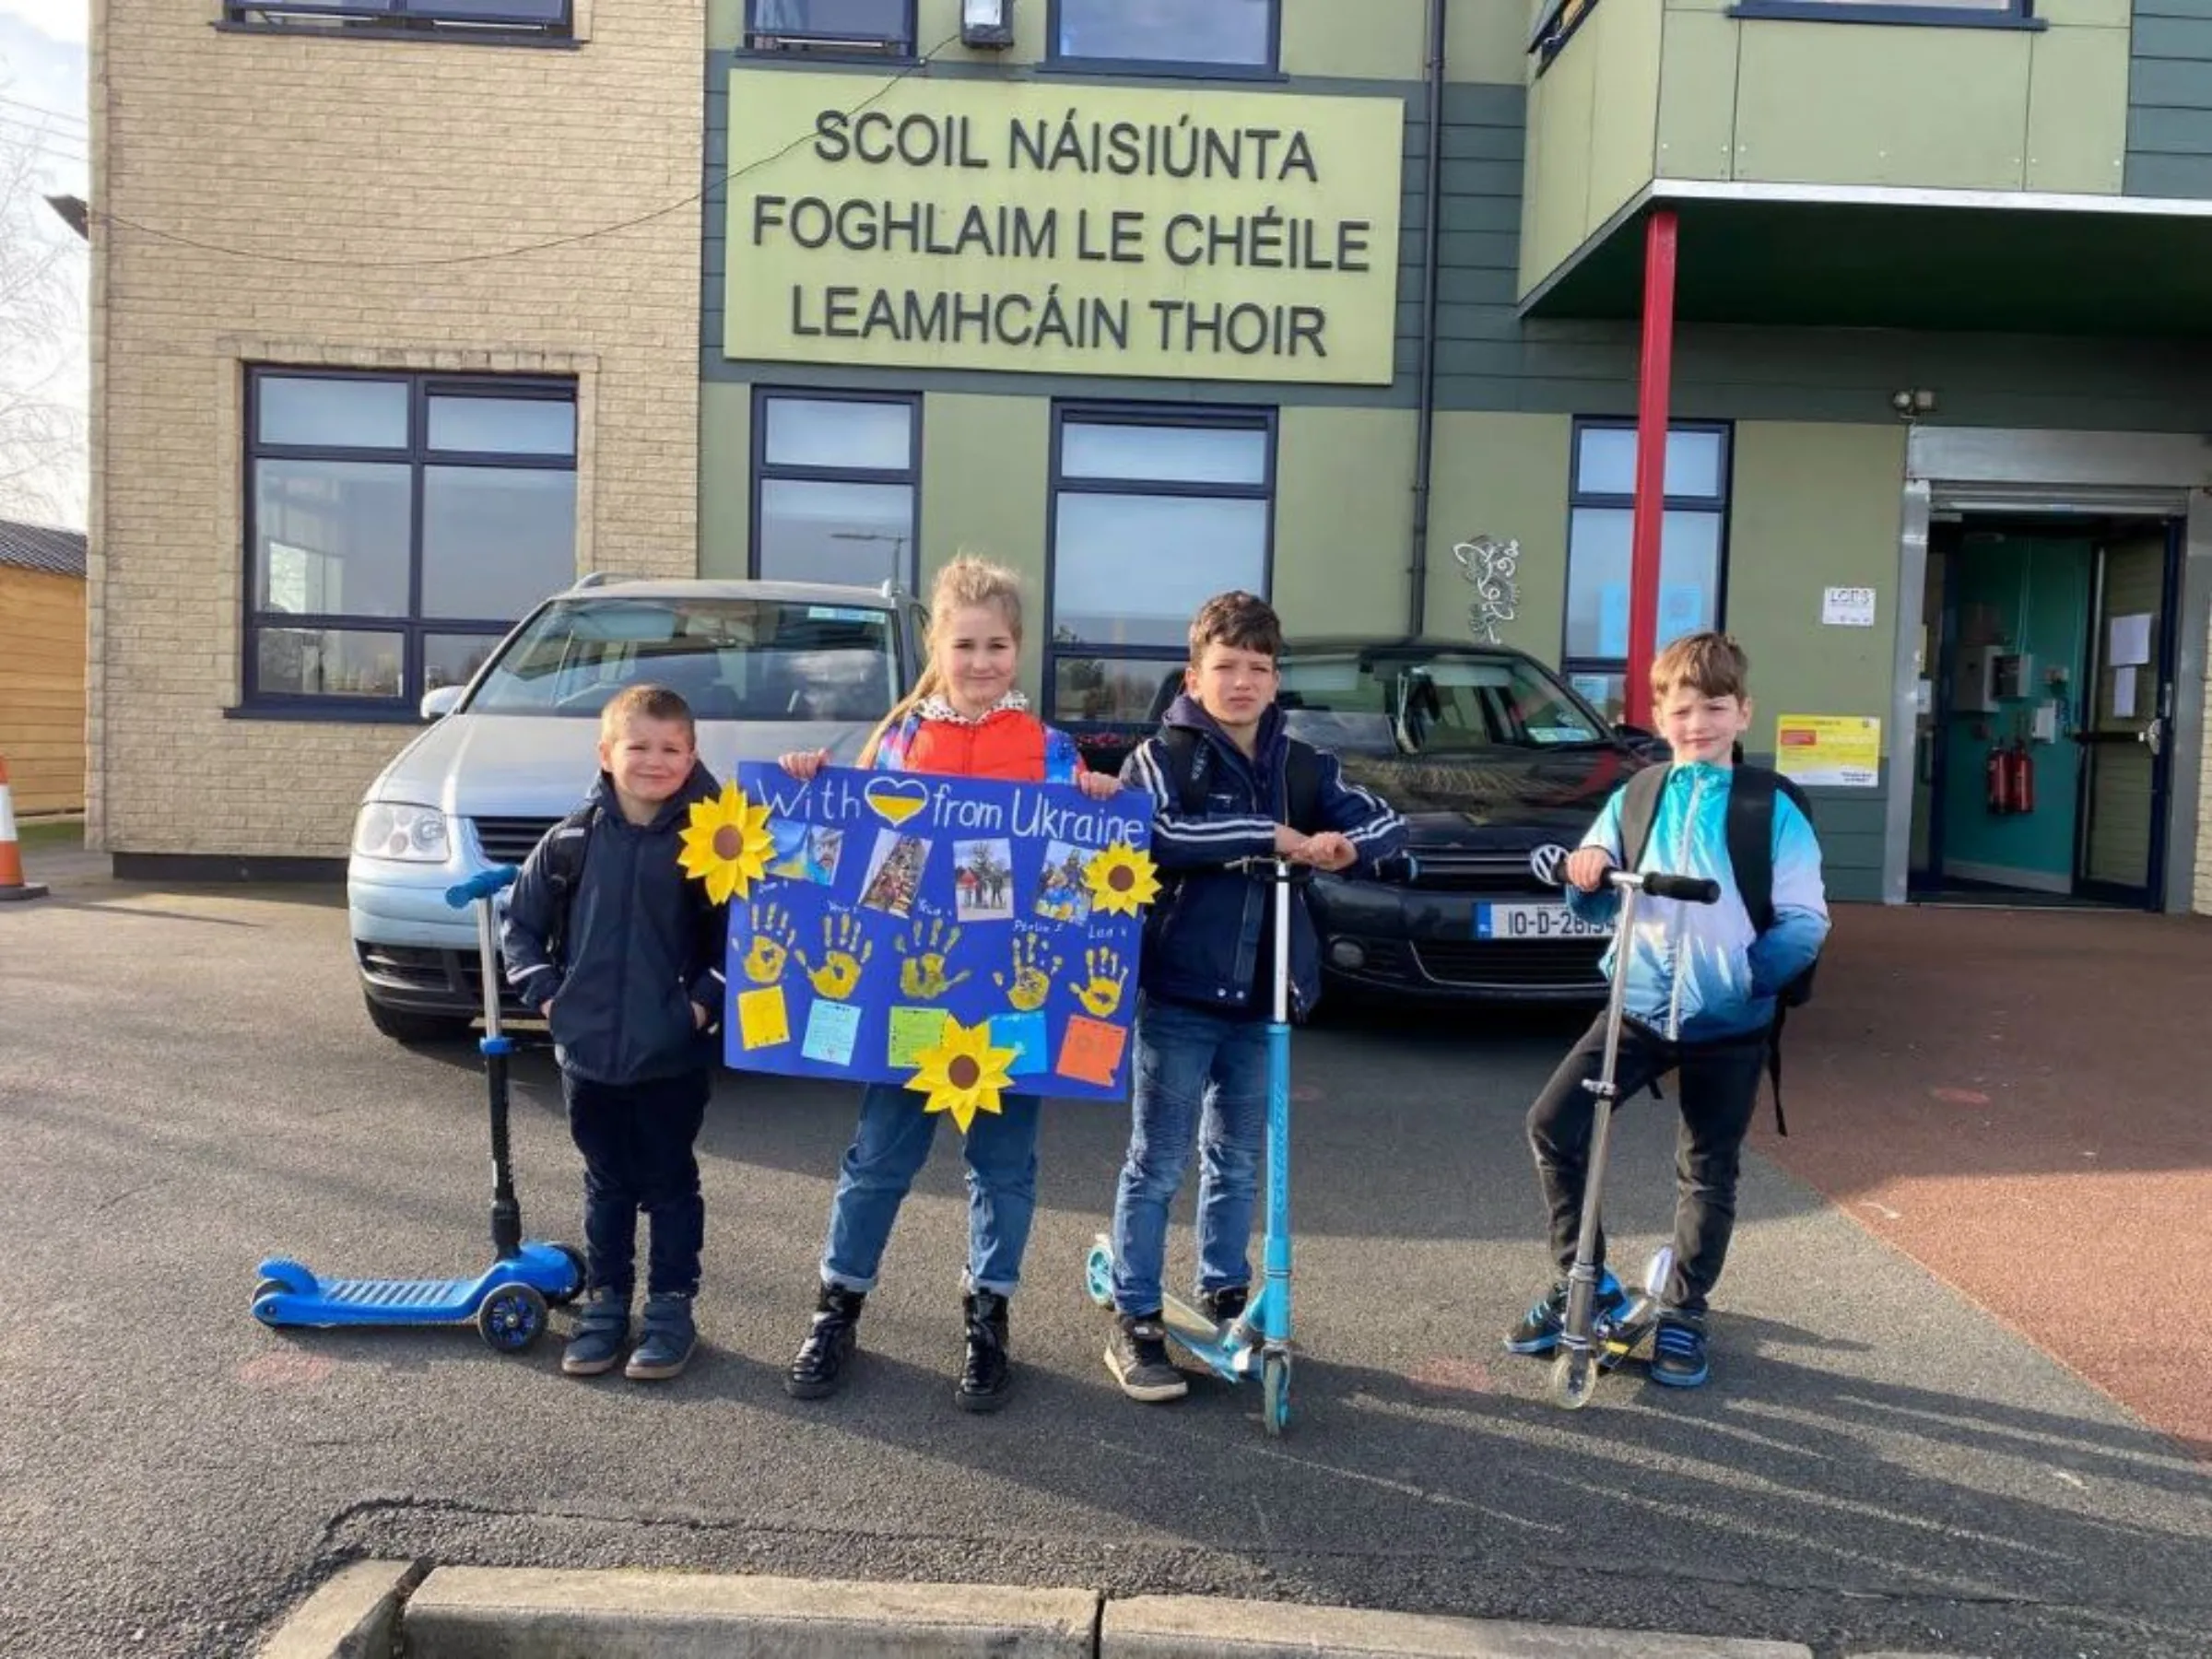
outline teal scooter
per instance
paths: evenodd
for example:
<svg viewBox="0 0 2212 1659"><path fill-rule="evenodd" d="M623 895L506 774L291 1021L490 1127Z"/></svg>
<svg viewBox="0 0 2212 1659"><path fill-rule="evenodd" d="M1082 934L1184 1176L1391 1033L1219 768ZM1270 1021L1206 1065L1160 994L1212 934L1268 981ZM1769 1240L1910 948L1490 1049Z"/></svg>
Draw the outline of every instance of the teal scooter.
<svg viewBox="0 0 2212 1659"><path fill-rule="evenodd" d="M1206 1369L1228 1382L1241 1382L1257 1372L1261 1378L1264 1428L1272 1437L1285 1433L1290 1420L1292 1367L1292 1242L1289 1214L1290 1141L1289 1136L1289 982L1290 894L1292 884L1309 879L1312 872L1274 857L1239 860L1225 866L1272 883L1274 920L1273 1004L1267 1030L1269 1096L1266 1138L1266 1194L1263 1285L1239 1317L1223 1325L1172 1296L1165 1298L1162 1320L1168 1337ZM1087 1289L1100 1307L1112 1306L1113 1257L1110 1237L1098 1234L1087 1257Z"/></svg>

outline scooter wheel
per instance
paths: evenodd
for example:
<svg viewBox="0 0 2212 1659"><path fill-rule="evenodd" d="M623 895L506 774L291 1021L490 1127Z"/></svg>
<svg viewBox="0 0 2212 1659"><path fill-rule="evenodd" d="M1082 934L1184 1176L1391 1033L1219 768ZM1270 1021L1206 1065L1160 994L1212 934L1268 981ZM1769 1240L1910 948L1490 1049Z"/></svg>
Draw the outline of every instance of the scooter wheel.
<svg viewBox="0 0 2212 1659"><path fill-rule="evenodd" d="M527 1284L509 1283L495 1288L481 1304L477 1318L477 1329L488 1346L501 1353L520 1353L530 1347L544 1332L547 1320L547 1305L541 1292Z"/></svg>
<svg viewBox="0 0 2212 1659"><path fill-rule="evenodd" d="M273 1278L263 1278L255 1286L250 1306L255 1316L269 1324L277 1323L273 1317L264 1312L261 1305L264 1299L273 1295L289 1293L293 1288L283 1281Z"/></svg>
<svg viewBox="0 0 2212 1659"><path fill-rule="evenodd" d="M1101 1243L1093 1245L1087 1257L1086 1282L1088 1293L1097 1306L1111 1307L1112 1297L1112 1256L1110 1248Z"/></svg>
<svg viewBox="0 0 2212 1659"><path fill-rule="evenodd" d="M569 1263L572 1270L572 1283L571 1288L559 1294L547 1297L548 1304L555 1307L565 1307L576 1301L582 1295L587 1281L587 1265L582 1253L568 1244L556 1242L553 1246Z"/></svg>
<svg viewBox="0 0 2212 1659"><path fill-rule="evenodd" d="M1555 1358L1551 1377L1551 1393L1556 1403L1569 1410L1578 1410L1589 1404L1594 1396L1600 1371L1596 1357L1588 1349L1579 1350L1562 1347Z"/></svg>
<svg viewBox="0 0 2212 1659"><path fill-rule="evenodd" d="M1288 1355L1268 1355L1264 1359L1262 1377L1264 1426L1269 1436L1280 1436L1286 1432L1289 1423L1291 1408L1291 1362Z"/></svg>

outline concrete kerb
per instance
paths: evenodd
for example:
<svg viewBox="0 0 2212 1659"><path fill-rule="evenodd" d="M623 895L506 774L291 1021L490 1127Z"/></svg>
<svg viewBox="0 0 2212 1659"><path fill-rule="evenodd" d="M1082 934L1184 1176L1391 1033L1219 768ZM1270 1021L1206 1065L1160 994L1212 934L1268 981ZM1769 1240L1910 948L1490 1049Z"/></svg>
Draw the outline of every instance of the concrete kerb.
<svg viewBox="0 0 2212 1659"><path fill-rule="evenodd" d="M349 1563L316 1590L262 1650L262 1659L390 1659L403 1599L423 1575L424 1566L411 1561L371 1560Z"/></svg>
<svg viewBox="0 0 2212 1659"><path fill-rule="evenodd" d="M983 1654L1017 1659L1811 1659L1810 1649L1793 1643L1534 1625L1270 1602L1171 1596L1108 1601L1091 1590L819 1581L645 1571L577 1571L535 1569L438 1568L406 1593L414 1570L394 1562L363 1562L346 1570L308 1602L265 1651L264 1659L383 1659L396 1627L410 1659L532 1659L549 1653L590 1653L597 1659L867 1659L877 1656ZM379 1630L383 1645L363 1644Z"/></svg>

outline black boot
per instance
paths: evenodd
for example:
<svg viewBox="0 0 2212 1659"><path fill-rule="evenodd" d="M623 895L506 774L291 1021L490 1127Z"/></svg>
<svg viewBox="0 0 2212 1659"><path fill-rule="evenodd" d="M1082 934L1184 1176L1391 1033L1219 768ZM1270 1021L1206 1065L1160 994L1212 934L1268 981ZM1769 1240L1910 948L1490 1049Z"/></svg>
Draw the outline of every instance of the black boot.
<svg viewBox="0 0 2212 1659"><path fill-rule="evenodd" d="M955 1402L963 1409L978 1412L994 1411L1004 1405L1011 1390L1011 1370L1008 1356L1008 1301L1004 1296L978 1289L965 1298L966 1347L964 1366Z"/></svg>
<svg viewBox="0 0 2212 1659"><path fill-rule="evenodd" d="M856 1327L866 1294L825 1283L820 1290L811 1329L790 1367L783 1384L788 1394L800 1399L824 1398L839 1391L856 1346Z"/></svg>

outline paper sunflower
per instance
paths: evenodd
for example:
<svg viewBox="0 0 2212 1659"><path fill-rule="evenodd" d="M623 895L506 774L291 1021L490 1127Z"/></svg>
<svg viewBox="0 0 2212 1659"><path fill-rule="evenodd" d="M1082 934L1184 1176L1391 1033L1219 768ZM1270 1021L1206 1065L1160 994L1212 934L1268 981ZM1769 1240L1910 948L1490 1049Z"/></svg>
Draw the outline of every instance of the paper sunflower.
<svg viewBox="0 0 2212 1659"><path fill-rule="evenodd" d="M693 804L681 840L680 866L687 875L705 882L710 899L717 904L747 896L750 882L764 876L775 848L767 826L771 811L765 805L755 806L733 781L724 783L719 796Z"/></svg>
<svg viewBox="0 0 2212 1659"><path fill-rule="evenodd" d="M948 1112L964 1135L978 1112L1000 1113L1000 1091L1013 1086L1007 1067L1019 1050L993 1048L988 1019L968 1029L948 1016L938 1043L915 1053L921 1069L907 1081L906 1088L925 1093L924 1112Z"/></svg>
<svg viewBox="0 0 2212 1659"><path fill-rule="evenodd" d="M1125 842L1114 842L1089 860L1085 872L1095 912L1133 914L1158 896L1159 888L1155 867L1147 854L1136 851Z"/></svg>

